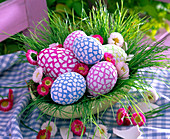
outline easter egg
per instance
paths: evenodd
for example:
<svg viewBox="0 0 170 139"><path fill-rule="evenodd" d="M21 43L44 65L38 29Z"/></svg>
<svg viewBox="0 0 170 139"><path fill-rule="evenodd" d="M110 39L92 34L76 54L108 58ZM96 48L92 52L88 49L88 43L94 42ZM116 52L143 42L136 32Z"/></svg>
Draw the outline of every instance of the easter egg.
<svg viewBox="0 0 170 139"><path fill-rule="evenodd" d="M64 42L63 47L70 50L71 52L73 49L73 44L75 39L82 36L87 36L83 31L79 30L75 31L68 35Z"/></svg>
<svg viewBox="0 0 170 139"><path fill-rule="evenodd" d="M44 74L51 77L55 79L59 76L64 73L73 71L73 70L75 66L78 62L78 61L74 55L70 50L62 48L47 48L42 50L41 50L38 56L37 57L37 62L39 66L43 68L43 70Z"/></svg>
<svg viewBox="0 0 170 139"><path fill-rule="evenodd" d="M94 64L98 62L103 58L104 54L104 50L101 43L96 39L92 37L88 36L81 36L83 37L76 38L73 45L73 51L77 59L81 61L82 63L89 64Z"/></svg>
<svg viewBox="0 0 170 139"><path fill-rule="evenodd" d="M125 62L127 57L127 55L124 50L120 47L113 44L105 44L107 45L103 45L104 48L104 52L108 52L112 54L115 60L115 64L117 64L119 62Z"/></svg>
<svg viewBox="0 0 170 139"><path fill-rule="evenodd" d="M84 95L86 88L86 82L83 76L78 73L74 72L69 72L61 75L56 79L52 85L51 90L51 97L53 101L59 104L65 105L70 104L71 104L77 101Z"/></svg>
<svg viewBox="0 0 170 139"><path fill-rule="evenodd" d="M98 96L100 94L104 94L108 93L111 89L113 89L114 86L117 80L117 71L114 65L110 62L106 61L101 61L103 62L100 62L91 67L91 69L90 69L86 78L88 91L90 94L94 96Z"/></svg>

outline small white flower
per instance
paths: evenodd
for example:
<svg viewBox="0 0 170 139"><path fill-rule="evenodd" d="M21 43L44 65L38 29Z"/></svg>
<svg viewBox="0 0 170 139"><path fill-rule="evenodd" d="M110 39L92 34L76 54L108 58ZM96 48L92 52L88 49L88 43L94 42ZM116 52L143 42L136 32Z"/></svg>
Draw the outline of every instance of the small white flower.
<svg viewBox="0 0 170 139"><path fill-rule="evenodd" d="M146 96L151 103L155 103L158 99L159 97L155 89L151 87L152 88L147 88L148 91L144 92L146 93Z"/></svg>
<svg viewBox="0 0 170 139"><path fill-rule="evenodd" d="M44 68L40 67L38 68L34 71L33 76L32 78L35 83L37 83L41 82L41 81L43 74L43 69Z"/></svg>
<svg viewBox="0 0 170 139"><path fill-rule="evenodd" d="M117 72L119 77L123 79L124 77L124 79L129 78L129 68L127 64L123 62L118 62L116 66Z"/></svg>
<svg viewBox="0 0 170 139"><path fill-rule="evenodd" d="M108 130L107 130L107 127L101 124L98 125L99 126L99 128L97 126L95 127L94 132L95 133L95 136L100 137L100 138L105 138L108 137ZM99 128L101 128L99 129Z"/></svg>
<svg viewBox="0 0 170 139"><path fill-rule="evenodd" d="M118 32L114 32L112 33L111 33L109 38L108 39L108 43L110 44L114 44L120 47L122 47L124 42L123 36L119 33Z"/></svg>
<svg viewBox="0 0 170 139"><path fill-rule="evenodd" d="M41 129L47 129L51 132L51 136L54 137L57 131L57 128L55 124L53 124L55 123L51 121L50 124L49 123L49 121L46 121L46 122L42 124ZM49 126L47 125L49 124Z"/></svg>

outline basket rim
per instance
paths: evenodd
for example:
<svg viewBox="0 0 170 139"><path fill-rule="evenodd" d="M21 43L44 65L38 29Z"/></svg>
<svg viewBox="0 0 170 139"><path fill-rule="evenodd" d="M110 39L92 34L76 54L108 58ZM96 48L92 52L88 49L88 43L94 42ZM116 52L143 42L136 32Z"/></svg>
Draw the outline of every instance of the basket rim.
<svg viewBox="0 0 170 139"><path fill-rule="evenodd" d="M63 105L62 111L57 110L55 106L56 105L52 105L52 108L49 110L48 111L44 109L44 107L48 107L49 104L44 102L41 102L41 105L37 104L37 106L40 110L41 111L46 114L52 116L59 118L65 119L78 118L83 117L82 113L83 109L79 112L77 111L78 112L73 112L73 105ZM103 111L113 105L118 102L118 100L122 99L123 97L124 96L119 94L116 96L111 96L113 97L112 101L108 101L108 99L104 99L100 105L95 105L97 102L98 101L94 99L94 102L93 100L92 105L93 107L91 108L93 112L92 114L96 114L99 110L99 112ZM30 89L30 94L33 101L35 101L37 98L33 93L31 89L32 88L28 88ZM126 89L124 86L124 90L125 88L128 92L130 90L130 86L129 85Z"/></svg>

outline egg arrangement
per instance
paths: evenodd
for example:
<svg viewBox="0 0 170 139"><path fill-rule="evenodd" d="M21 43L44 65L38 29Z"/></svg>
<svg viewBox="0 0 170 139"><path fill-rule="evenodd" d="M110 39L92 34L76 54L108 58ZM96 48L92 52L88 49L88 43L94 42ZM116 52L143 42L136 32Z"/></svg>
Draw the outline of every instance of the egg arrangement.
<svg viewBox="0 0 170 139"><path fill-rule="evenodd" d="M33 53L37 55L37 61L32 61L33 65L37 64L41 69L39 70L44 72L45 77L52 78L52 80L48 79L46 82L50 81L51 85L47 85L52 87L50 89L50 94L52 99L55 103L63 105L67 105L72 104L76 102L80 99L87 93L93 97L96 97L100 95L103 95L110 92L114 87L117 81L118 75L117 64L120 62L126 62L127 55L121 47L114 44L108 44L102 45L102 41L101 43L100 40L90 36L87 36L82 30L77 30L68 35L63 44L64 48L54 47L45 48L38 53L34 51ZM38 72L34 74L38 76L44 76ZM124 69L123 67L119 67L119 69ZM102 38L98 34L97 37ZM46 89L48 90L45 86L41 85ZM81 74L85 72L88 74ZM104 54L107 52L107 55ZM29 60L29 56L27 59ZM44 82L41 83L44 84Z"/></svg>

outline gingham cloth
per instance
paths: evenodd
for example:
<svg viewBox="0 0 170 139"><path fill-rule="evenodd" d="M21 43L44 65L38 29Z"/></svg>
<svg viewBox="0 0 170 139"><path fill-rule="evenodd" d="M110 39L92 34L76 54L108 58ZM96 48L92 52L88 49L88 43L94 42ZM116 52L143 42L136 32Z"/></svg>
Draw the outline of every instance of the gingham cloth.
<svg viewBox="0 0 170 139"><path fill-rule="evenodd" d="M25 80L29 80L32 76L33 70L34 72L34 67L27 63L17 63L18 57L17 55L24 52L19 52L11 54L0 56L0 94L6 96L7 96L9 88L1 88L4 87L10 87L14 90L14 104L12 110L5 112L0 111L0 139L6 139L10 138L15 139L36 139L37 133L32 131L24 126L21 121L26 125L39 132L42 123L50 119L50 116L45 115L41 118L37 120L40 112L37 108L25 119L24 118L28 111L21 115L19 115L20 113L26 106L29 102L31 96L27 94L29 89L25 88L13 88L11 87L15 87L26 86ZM166 115L156 118L148 119L145 126L140 129L143 133L140 139L166 139L170 138L170 109L162 111ZM166 81L170 81L170 72L167 70L156 69L146 69L156 72L154 80L148 79L148 81L151 85L158 93L162 97L155 103L160 106L165 104L170 103L170 91L169 86L165 83L158 80L161 78ZM111 139L119 139L113 132L112 128L115 128L123 130L131 127L118 126L112 112L110 107L105 113L99 123L105 124L108 128L108 132L111 133ZM56 121L56 125L58 128L57 134L53 138L57 139L61 139L59 129L62 127L69 127L70 120L64 120L57 118ZM113 106L114 114L115 115L117 111L121 106L118 102ZM86 132L90 134L94 134L94 125L92 125L92 128L87 128ZM143 76L151 76L148 72ZM82 138L88 138L85 134ZM74 138L79 138L78 136L74 136Z"/></svg>

